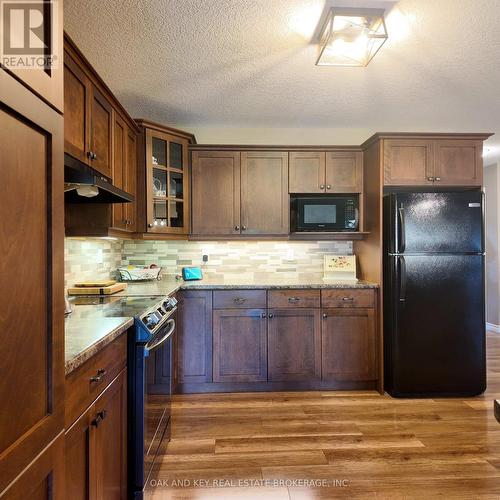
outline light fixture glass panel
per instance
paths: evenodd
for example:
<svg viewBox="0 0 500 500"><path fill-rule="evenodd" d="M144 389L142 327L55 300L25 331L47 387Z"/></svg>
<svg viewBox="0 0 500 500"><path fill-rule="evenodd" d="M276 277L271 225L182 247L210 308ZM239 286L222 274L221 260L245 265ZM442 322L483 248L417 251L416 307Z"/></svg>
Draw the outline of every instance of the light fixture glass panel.
<svg viewBox="0 0 500 500"><path fill-rule="evenodd" d="M320 38L320 50L316 65L366 66L384 43L388 37L383 16L383 10L375 9L332 9L328 16Z"/></svg>

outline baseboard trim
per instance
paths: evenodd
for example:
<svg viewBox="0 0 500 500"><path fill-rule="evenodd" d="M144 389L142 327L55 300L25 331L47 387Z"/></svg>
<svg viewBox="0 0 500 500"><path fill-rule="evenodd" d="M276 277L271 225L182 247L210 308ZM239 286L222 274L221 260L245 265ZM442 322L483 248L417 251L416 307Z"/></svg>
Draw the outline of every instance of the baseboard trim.
<svg viewBox="0 0 500 500"><path fill-rule="evenodd" d="M489 331L499 334L500 332L500 325L492 324L494 323L488 323L487 321L486 325L486 329Z"/></svg>

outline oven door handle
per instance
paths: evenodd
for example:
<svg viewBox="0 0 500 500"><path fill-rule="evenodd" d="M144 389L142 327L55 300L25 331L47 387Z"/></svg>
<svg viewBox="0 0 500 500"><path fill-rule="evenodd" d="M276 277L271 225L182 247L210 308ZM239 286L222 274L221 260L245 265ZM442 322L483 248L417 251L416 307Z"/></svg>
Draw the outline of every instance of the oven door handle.
<svg viewBox="0 0 500 500"><path fill-rule="evenodd" d="M175 329L175 320L173 319L169 319L166 323L166 325L169 325L167 332L160 338L157 340L153 339L151 340L155 340L151 345L147 344L146 344L144 349L148 353L155 349L166 341L173 333Z"/></svg>

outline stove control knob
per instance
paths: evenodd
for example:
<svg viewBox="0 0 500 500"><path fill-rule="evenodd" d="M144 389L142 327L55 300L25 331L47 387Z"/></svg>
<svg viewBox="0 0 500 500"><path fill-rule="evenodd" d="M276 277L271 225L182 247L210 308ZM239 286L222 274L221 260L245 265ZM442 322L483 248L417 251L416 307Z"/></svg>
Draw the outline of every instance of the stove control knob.
<svg viewBox="0 0 500 500"><path fill-rule="evenodd" d="M163 306L165 310L166 311L168 312L172 310L177 304L177 300L174 298L168 298L168 299L164 301Z"/></svg>

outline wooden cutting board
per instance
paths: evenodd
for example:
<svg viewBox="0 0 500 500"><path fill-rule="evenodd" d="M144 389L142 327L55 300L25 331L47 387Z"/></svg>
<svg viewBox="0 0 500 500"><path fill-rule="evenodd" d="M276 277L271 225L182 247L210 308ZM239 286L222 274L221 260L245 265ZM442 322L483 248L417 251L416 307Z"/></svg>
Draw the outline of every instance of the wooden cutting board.
<svg viewBox="0 0 500 500"><path fill-rule="evenodd" d="M127 288L127 283L116 283L109 286L94 287L86 286L76 286L68 289L67 291L68 295L110 295L121 291Z"/></svg>
<svg viewBox="0 0 500 500"><path fill-rule="evenodd" d="M111 286L118 282L115 281L117 280L113 280L109 279L111 280L98 280L82 282L78 282L73 285L76 287L100 287L98 288L104 287Z"/></svg>

